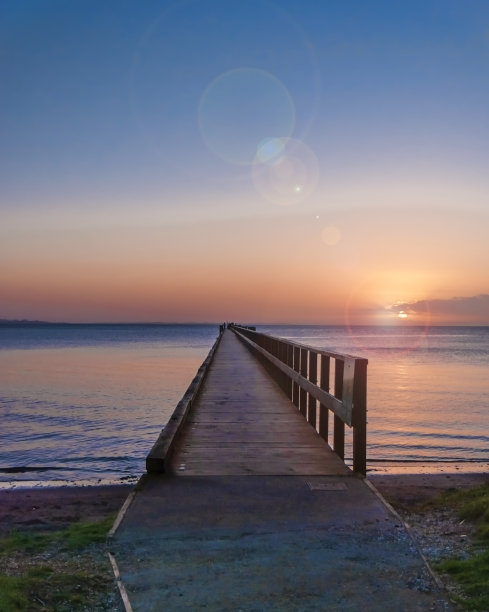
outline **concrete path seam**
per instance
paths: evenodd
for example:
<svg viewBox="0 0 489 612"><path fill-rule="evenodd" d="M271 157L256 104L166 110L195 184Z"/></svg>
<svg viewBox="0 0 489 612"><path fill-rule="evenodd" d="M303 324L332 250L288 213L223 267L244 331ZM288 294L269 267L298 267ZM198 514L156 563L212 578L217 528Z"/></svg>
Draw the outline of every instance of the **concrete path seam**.
<svg viewBox="0 0 489 612"><path fill-rule="evenodd" d="M110 561L116 581L117 586L126 612L134 612L132 607L129 599L128 594L122 581L115 557L108 551L109 562Z"/></svg>
<svg viewBox="0 0 489 612"><path fill-rule="evenodd" d="M402 523L414 544L426 567L438 588L447 593L447 596L450 598L446 588L444 584L432 567L420 547L418 543L411 527L407 524L393 507L382 495L371 482L365 479L365 483L379 499L390 512Z"/></svg>
<svg viewBox="0 0 489 612"><path fill-rule="evenodd" d="M121 508L118 513L112 527L108 533L107 537L110 539L114 536L124 517L136 494L137 490L132 490L129 494Z"/></svg>

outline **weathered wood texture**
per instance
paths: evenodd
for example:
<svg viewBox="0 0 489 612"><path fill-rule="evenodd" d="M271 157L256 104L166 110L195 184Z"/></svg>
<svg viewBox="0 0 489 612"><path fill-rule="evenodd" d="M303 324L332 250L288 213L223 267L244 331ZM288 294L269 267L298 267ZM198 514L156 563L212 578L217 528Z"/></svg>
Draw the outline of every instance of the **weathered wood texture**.
<svg viewBox="0 0 489 612"><path fill-rule="evenodd" d="M263 334L250 329L232 325L232 330L264 365L309 423L328 441L328 410L333 411L333 450L343 461L345 453L345 424L353 428L353 468L355 472L365 475L366 471L367 359L321 350ZM293 353L292 367L282 346L285 342ZM321 359L321 380L318 385L317 374L317 360ZM292 385L292 394L289 385L284 384L284 376L288 378ZM319 401L319 426L318 428L316 411ZM333 374L331 382L329 376Z"/></svg>
<svg viewBox="0 0 489 612"><path fill-rule="evenodd" d="M146 469L148 473L166 473L169 469L171 457L173 452L175 443L179 434L183 431L183 426L193 403L197 396L206 376L219 342L219 336L206 358L200 367L181 400L180 400L168 422L162 430L160 434L146 458Z"/></svg>
<svg viewBox="0 0 489 612"><path fill-rule="evenodd" d="M260 362L254 358L246 348L230 330L225 330L198 396L189 412L184 429L176 443L172 459L172 471L182 476L189 475L344 475L352 473L327 444L306 421L291 401L287 399L279 384L273 380Z"/></svg>

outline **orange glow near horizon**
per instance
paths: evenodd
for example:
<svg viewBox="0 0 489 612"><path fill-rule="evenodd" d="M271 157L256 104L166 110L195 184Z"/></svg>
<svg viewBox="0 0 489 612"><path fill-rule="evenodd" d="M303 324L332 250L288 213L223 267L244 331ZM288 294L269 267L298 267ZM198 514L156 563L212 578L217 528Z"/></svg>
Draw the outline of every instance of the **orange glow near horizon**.
<svg viewBox="0 0 489 612"><path fill-rule="evenodd" d="M183 223L168 227L59 230L18 230L5 235L2 244L4 255L0 268L2 292L2 317L68 321L205 321L238 320L256 322L339 324L402 324L489 323L482 313L427 312L422 300L450 299L458 295L476 295L484 292L485 273L470 263L481 256L483 248L478 244L462 255L450 253L433 260L433 243L407 255L402 246L406 238L396 224L387 229L385 217L377 231L373 230L365 237L363 219L338 221L339 215L330 223L321 224L316 215L288 214L266 218ZM338 226L342 240L325 242L323 229ZM449 293L446 286L459 287ZM397 242L392 235L396 230L399 236ZM471 268L472 278L465 271Z"/></svg>

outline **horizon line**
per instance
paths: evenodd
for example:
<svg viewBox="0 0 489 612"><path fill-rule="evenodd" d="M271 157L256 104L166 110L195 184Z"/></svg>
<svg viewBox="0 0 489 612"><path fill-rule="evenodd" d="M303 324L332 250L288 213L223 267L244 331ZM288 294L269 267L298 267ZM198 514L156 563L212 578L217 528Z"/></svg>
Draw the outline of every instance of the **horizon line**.
<svg viewBox="0 0 489 612"><path fill-rule="evenodd" d="M0 318L0 326L17 325L112 325L179 325L183 326L196 325L213 325L218 326L224 323L229 324L229 321L186 321L182 322L168 321L69 321L51 321L31 319L8 319ZM489 323L451 323L439 324L433 323L428 325L420 323L413 323L402 321L394 321L390 323L381 324L377 323L354 324L338 323L295 323L273 322L264 322L258 323L250 321L244 323L236 323L236 325L276 326L301 327L384 327L425 327L489 327Z"/></svg>

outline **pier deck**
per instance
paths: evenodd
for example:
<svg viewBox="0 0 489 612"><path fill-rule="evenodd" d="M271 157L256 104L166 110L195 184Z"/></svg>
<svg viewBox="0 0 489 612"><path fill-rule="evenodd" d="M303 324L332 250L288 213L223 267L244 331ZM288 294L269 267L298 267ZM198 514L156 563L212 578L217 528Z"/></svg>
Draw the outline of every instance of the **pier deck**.
<svg viewBox="0 0 489 612"><path fill-rule="evenodd" d="M230 330L225 330L216 357L210 367L204 386L191 411L173 458L173 470L180 475L341 475L345 476L352 473L321 437L317 434L257 360L252 357L247 349Z"/></svg>
<svg viewBox="0 0 489 612"><path fill-rule="evenodd" d="M207 376L177 444L170 473L145 475L131 496L129 504L116 522L117 528L108 543L118 569L128 611L143 612L168 610L173 612L203 609L215 611L338 611L363 612L451 610L445 592L439 587L398 516L385 504L373 488L352 473L316 433L255 358L230 331L224 331Z"/></svg>

